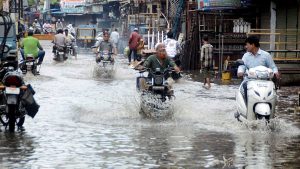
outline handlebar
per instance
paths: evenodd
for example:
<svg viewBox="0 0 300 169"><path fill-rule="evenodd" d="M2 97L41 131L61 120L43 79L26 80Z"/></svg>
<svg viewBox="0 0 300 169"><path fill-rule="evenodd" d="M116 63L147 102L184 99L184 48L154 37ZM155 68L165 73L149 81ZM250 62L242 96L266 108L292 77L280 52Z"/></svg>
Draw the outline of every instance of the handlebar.
<svg viewBox="0 0 300 169"><path fill-rule="evenodd" d="M143 73L147 71L150 73L155 74L156 71L152 71L152 69L144 67L140 68L136 67L134 69L139 71L139 73ZM159 71L164 74L165 74L169 72L174 72L175 71L174 68L170 67L166 69L163 71Z"/></svg>

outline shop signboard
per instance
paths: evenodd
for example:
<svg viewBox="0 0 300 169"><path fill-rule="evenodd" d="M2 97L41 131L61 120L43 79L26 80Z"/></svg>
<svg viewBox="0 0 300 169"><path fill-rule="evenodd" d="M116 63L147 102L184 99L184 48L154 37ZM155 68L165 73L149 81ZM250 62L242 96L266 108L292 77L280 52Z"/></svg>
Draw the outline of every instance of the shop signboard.
<svg viewBox="0 0 300 169"><path fill-rule="evenodd" d="M84 13L84 7L83 7L85 4L85 0L61 0L61 8L62 12L67 13Z"/></svg>
<svg viewBox="0 0 300 169"><path fill-rule="evenodd" d="M241 1L239 0L197 0L198 6L198 10L203 10L218 9L222 9L237 8L241 7Z"/></svg>

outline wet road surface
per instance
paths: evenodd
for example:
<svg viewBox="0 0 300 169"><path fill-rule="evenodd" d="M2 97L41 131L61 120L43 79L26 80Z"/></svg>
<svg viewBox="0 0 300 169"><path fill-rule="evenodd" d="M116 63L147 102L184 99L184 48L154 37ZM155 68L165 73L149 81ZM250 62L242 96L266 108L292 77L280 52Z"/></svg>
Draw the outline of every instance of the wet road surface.
<svg viewBox="0 0 300 169"><path fill-rule="evenodd" d="M299 114L295 114L292 109L297 102L297 93L300 89L299 87L283 87L279 92L279 102L277 110L277 118L273 120L269 126L256 122L247 125L237 122L232 115L235 111L234 98L238 86L232 85L213 85L211 90L207 90L201 87L202 83L193 81L186 77L174 85L176 99L173 103L172 109L174 113L173 119L158 122L142 119L139 114L139 97L135 88L135 79L138 75L135 71L128 68L126 59L121 56L117 59L113 78L99 78L95 72L95 65L94 56L89 54L80 54L77 59L70 59L63 63L56 63L52 59L50 42L42 42L47 54L39 76L35 77L29 73L25 76L26 83L31 83L36 92L35 98L41 106L40 110L33 120L28 115L24 125L27 131L13 133L5 132L3 126L0 135L0 168L44 169L87 168L239 168L300 168L300 125Z"/></svg>

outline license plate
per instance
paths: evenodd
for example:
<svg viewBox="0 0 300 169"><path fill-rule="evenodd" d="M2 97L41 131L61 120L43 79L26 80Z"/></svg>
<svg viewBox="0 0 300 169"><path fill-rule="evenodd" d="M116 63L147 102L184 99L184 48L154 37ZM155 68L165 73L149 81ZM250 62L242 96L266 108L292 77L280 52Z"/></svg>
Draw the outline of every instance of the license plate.
<svg viewBox="0 0 300 169"><path fill-rule="evenodd" d="M26 62L26 65L33 65L33 62Z"/></svg>
<svg viewBox="0 0 300 169"><path fill-rule="evenodd" d="M64 52L59 52L59 54L64 54Z"/></svg>
<svg viewBox="0 0 300 169"><path fill-rule="evenodd" d="M7 87L5 89L6 94L19 94L20 93L20 89L19 88Z"/></svg>

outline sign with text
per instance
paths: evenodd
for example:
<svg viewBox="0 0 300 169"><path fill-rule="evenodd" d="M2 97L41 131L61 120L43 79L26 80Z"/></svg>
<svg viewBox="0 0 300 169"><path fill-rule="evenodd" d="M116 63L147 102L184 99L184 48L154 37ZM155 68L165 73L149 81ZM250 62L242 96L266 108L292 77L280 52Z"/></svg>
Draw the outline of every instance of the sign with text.
<svg viewBox="0 0 300 169"><path fill-rule="evenodd" d="M83 6L85 5L85 1L83 0L61 0L61 6L62 12L69 13L84 13L84 8Z"/></svg>
<svg viewBox="0 0 300 169"><path fill-rule="evenodd" d="M202 10L219 9L223 9L236 8L241 7L241 1L239 0L197 0L198 6L198 10Z"/></svg>

